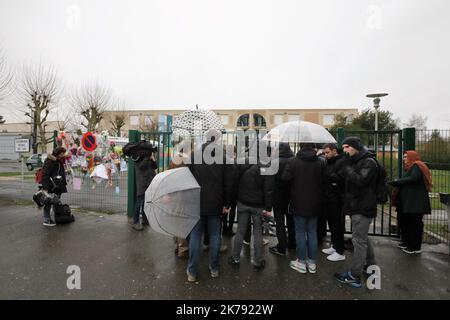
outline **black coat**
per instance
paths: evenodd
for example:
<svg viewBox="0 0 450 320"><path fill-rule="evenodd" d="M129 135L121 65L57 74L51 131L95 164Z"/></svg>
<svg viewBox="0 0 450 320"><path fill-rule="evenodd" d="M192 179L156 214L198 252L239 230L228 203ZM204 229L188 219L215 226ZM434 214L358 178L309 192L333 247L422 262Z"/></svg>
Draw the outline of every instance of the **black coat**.
<svg viewBox="0 0 450 320"><path fill-rule="evenodd" d="M67 184L65 170L63 163L57 160L55 156L49 154L43 164L42 186L44 190L48 190L51 193L55 193L59 194L67 192ZM53 180L56 185L55 189L51 179Z"/></svg>
<svg viewBox="0 0 450 320"><path fill-rule="evenodd" d="M201 215L221 215L222 213L223 207L230 207L232 203L233 179L235 175L235 166L232 164L228 164L224 156L223 163L206 164L203 158L201 164L194 164L195 156L193 152L189 168L197 181L201 188L200 195L200 210ZM204 151L206 146L210 144L210 143L202 145L202 151ZM217 148L222 148L221 146Z"/></svg>
<svg viewBox="0 0 450 320"><path fill-rule="evenodd" d="M264 166L258 164L254 164L248 158L245 164L239 165L237 166L239 175L238 201L245 205L257 208L263 208L267 211L271 211L273 204L273 197L275 185L275 175L266 175L260 174L265 170Z"/></svg>
<svg viewBox="0 0 450 320"><path fill-rule="evenodd" d="M349 160L348 165L344 166L341 174L345 179L344 213L352 215L361 214L367 217L372 218L376 217L377 211L376 188L376 182L378 169L376 161L374 159L374 155L370 153L364 148L356 155Z"/></svg>
<svg viewBox="0 0 450 320"><path fill-rule="evenodd" d="M328 202L338 202L343 200L344 194L345 185L345 181L342 177L338 175L338 170L339 166L343 159L344 155L339 153L337 156L326 160L325 175L325 191L324 189L325 200Z"/></svg>
<svg viewBox="0 0 450 320"><path fill-rule="evenodd" d="M405 172L402 178L395 180L392 184L400 188L397 211L402 213L431 214L431 209L429 195L424 182L423 173L417 165L413 165L411 169Z"/></svg>
<svg viewBox="0 0 450 320"><path fill-rule="evenodd" d="M302 149L297 153L296 157L290 159L287 164L282 174L282 179L291 183L290 188L290 205L289 212L295 215L306 217L318 216L322 213L324 196L323 195L325 172L325 162L317 157L315 149Z"/></svg>
<svg viewBox="0 0 450 320"><path fill-rule="evenodd" d="M136 188L136 196L143 196L156 174L155 170L157 169L157 165L155 161L154 161L147 155L146 157L140 158L135 163Z"/></svg>
<svg viewBox="0 0 450 320"><path fill-rule="evenodd" d="M275 185L273 205L276 208L284 208L288 206L290 197L289 190L290 192L290 183L282 179L282 173L284 170L289 159L294 158L294 153L290 148L289 144L285 143L279 143L278 166L278 171L275 176Z"/></svg>

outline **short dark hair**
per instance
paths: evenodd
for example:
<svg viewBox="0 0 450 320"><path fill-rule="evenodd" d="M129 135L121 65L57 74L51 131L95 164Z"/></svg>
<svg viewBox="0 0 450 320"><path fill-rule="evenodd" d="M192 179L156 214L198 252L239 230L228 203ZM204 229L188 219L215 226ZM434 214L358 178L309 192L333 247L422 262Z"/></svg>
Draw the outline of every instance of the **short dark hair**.
<svg viewBox="0 0 450 320"><path fill-rule="evenodd" d="M58 147L54 149L52 153L53 156L57 156L62 153L66 153L66 149L63 147Z"/></svg>
<svg viewBox="0 0 450 320"><path fill-rule="evenodd" d="M337 144L333 143L327 143L323 145L322 149L330 148L328 149L333 150L339 151L338 150Z"/></svg>
<svg viewBox="0 0 450 320"><path fill-rule="evenodd" d="M303 149L315 149L316 147L317 146L313 143L300 143L300 148Z"/></svg>

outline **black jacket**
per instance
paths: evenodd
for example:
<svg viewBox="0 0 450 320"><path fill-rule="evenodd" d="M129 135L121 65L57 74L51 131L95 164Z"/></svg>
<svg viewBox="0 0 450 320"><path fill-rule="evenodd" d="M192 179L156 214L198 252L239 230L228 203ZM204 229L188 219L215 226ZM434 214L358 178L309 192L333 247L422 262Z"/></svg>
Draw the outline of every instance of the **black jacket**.
<svg viewBox="0 0 450 320"><path fill-rule="evenodd" d="M290 205L289 212L295 215L306 217L318 216L322 213L323 199L324 201L323 193L325 173L325 162L318 158L314 149L302 149L297 153L296 157L290 159L287 164L282 174L282 179L291 182L290 191Z"/></svg>
<svg viewBox="0 0 450 320"><path fill-rule="evenodd" d="M143 196L156 174L155 170L157 169L157 165L155 161L154 161L147 155L135 162L136 189L136 196Z"/></svg>
<svg viewBox="0 0 450 320"><path fill-rule="evenodd" d="M202 155L202 164L194 164L195 156L194 152L191 157L191 164L188 166L201 188L200 197L200 207L201 215L221 215L222 213L223 207L230 207L232 203L232 190L235 166L232 164L226 164L227 162L224 155L223 164L216 163L210 164L206 164ZM202 154L206 147L212 143L203 144L201 149ZM222 146L217 147L222 149Z"/></svg>
<svg viewBox="0 0 450 320"><path fill-rule="evenodd" d="M411 169L405 172L402 178L395 180L392 184L400 189L398 202L397 211L403 213L431 214L431 209L429 195L424 183L423 174L419 167L417 165L413 165Z"/></svg>
<svg viewBox="0 0 450 320"><path fill-rule="evenodd" d="M254 159L246 159L246 164L238 165L239 184L238 201L245 205L257 208L263 208L267 211L271 211L273 204L273 198L275 183L275 175L266 175L260 174L265 170L264 166L255 163Z"/></svg>
<svg viewBox="0 0 450 320"><path fill-rule="evenodd" d="M43 166L42 185L43 189L47 190L51 193L55 193L59 194L67 192L67 186L65 170L63 163L57 160L56 156L49 154L44 162ZM56 185L55 189L54 185L51 180L53 180Z"/></svg>
<svg viewBox="0 0 450 320"><path fill-rule="evenodd" d="M288 206L290 197L289 191L290 189L290 183L282 179L282 173L284 170L289 159L294 158L294 153L290 148L289 144L285 143L279 143L278 166L278 171L275 177L275 185L273 206L277 208L284 208Z"/></svg>
<svg viewBox="0 0 450 320"><path fill-rule="evenodd" d="M344 155L339 153L337 156L326 160L325 175L325 188L324 190L325 200L329 202L338 202L343 200L345 187L345 182L343 178L338 175L338 170L339 166L343 159Z"/></svg>
<svg viewBox="0 0 450 320"><path fill-rule="evenodd" d="M345 179L344 213L352 215L361 214L367 217L372 218L376 217L377 211L376 188L376 182L378 169L376 161L374 159L374 155L364 148L358 154L350 158L347 164L342 169L341 174Z"/></svg>

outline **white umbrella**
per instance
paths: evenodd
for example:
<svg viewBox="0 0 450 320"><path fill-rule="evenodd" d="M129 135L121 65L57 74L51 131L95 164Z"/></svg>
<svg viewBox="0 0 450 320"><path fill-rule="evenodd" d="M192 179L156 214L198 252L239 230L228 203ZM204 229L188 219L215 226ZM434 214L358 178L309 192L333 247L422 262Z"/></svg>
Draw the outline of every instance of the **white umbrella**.
<svg viewBox="0 0 450 320"><path fill-rule="evenodd" d="M218 116L214 112L210 110L200 109L192 109L184 112L177 116L172 125L173 131L174 136L191 136L203 133L210 129L224 130L223 124Z"/></svg>
<svg viewBox="0 0 450 320"><path fill-rule="evenodd" d="M323 127L317 124L305 121L290 121L282 124L276 127L271 130L264 136L263 140L268 141L273 141L291 143L336 143L336 141L329 131Z"/></svg>
<svg viewBox="0 0 450 320"><path fill-rule="evenodd" d="M183 167L165 171L156 175L152 181L145 194L145 211L147 214L150 225L154 230L163 234L183 238L187 237L200 218L200 187L193 175L187 167Z"/></svg>

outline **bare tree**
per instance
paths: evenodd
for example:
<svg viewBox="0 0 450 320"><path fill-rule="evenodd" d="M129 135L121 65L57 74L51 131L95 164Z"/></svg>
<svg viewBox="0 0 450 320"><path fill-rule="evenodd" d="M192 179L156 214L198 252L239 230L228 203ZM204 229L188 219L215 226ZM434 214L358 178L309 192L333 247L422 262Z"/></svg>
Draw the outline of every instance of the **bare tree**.
<svg viewBox="0 0 450 320"><path fill-rule="evenodd" d="M407 122L404 123L404 127L415 128L417 129L415 130L426 130L427 128L426 124L428 119L428 117L427 116L423 116L415 113L413 113L410 117Z"/></svg>
<svg viewBox="0 0 450 320"><path fill-rule="evenodd" d="M13 74L12 69L7 66L6 56L4 55L3 50L4 49L0 48L0 101L4 100L11 94L12 90L12 86ZM0 124L3 124L5 121L1 115L0 116Z"/></svg>
<svg viewBox="0 0 450 320"><path fill-rule="evenodd" d="M46 137L46 124L49 113L56 104L59 93L59 79L53 66L45 66L42 61L38 64L34 64L24 65L22 74L22 78L18 86L18 91L19 97L26 107L23 113L31 119L31 120L33 141L32 147L34 153L38 153L38 144L43 152L47 152L47 145L50 141L50 137Z"/></svg>
<svg viewBox="0 0 450 320"><path fill-rule="evenodd" d="M110 134L115 135L119 137L121 136L121 129L125 126L126 122L126 116L127 114L125 110L125 105L126 105L124 101L117 101L114 105L110 118L108 120L112 127Z"/></svg>
<svg viewBox="0 0 450 320"><path fill-rule="evenodd" d="M84 126L89 131L93 131L97 129L99 124L103 118L105 112L111 101L111 95L110 90L97 83L95 84L85 85L79 88L73 95L71 101L74 110L84 118L80 125Z"/></svg>

